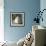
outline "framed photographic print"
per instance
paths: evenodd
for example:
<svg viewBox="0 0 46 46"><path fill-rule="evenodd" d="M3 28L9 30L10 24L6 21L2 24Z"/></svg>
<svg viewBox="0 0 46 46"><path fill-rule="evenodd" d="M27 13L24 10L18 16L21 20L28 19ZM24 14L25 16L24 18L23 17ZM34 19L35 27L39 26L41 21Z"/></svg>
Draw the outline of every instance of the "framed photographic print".
<svg viewBox="0 0 46 46"><path fill-rule="evenodd" d="M10 12L10 25L13 26L20 26L20 27L25 25L25 19L24 21L25 17L24 12Z"/></svg>

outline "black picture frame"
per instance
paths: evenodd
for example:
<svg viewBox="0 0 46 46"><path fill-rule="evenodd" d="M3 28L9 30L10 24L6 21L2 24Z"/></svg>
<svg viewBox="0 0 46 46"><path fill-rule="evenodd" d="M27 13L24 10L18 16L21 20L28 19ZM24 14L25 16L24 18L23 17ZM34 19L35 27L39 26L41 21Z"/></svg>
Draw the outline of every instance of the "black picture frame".
<svg viewBox="0 0 46 46"><path fill-rule="evenodd" d="M10 12L10 26L13 27L24 27L25 25L25 13L23 12Z"/></svg>

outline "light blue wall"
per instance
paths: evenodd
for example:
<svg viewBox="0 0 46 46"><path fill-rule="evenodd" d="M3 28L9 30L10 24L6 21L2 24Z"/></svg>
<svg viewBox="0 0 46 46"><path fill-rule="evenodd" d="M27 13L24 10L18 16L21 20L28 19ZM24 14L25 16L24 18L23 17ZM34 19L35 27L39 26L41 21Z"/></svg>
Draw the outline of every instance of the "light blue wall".
<svg viewBox="0 0 46 46"><path fill-rule="evenodd" d="M46 28L46 10L43 12L42 18L43 16L43 21L44 22L40 21L40 25L45 26ZM43 11L41 10L46 9L46 4L46 0L41 0L40 3L40 10Z"/></svg>
<svg viewBox="0 0 46 46"><path fill-rule="evenodd" d="M5 40L10 41L17 41L21 38L25 36L29 31L31 31L32 26L32 22L34 18L35 16L36 18L36 16L35 12L39 11L40 7L40 0L4 0L4 34L5 38L4 36ZM25 26L23 27L10 27L10 12L16 12L17 11L21 11L25 12Z"/></svg>

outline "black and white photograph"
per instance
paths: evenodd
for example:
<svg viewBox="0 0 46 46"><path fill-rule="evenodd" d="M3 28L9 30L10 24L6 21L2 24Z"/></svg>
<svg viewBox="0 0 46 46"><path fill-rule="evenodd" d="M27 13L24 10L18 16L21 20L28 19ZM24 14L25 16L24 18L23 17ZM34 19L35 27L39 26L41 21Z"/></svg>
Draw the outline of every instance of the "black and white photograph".
<svg viewBox="0 0 46 46"><path fill-rule="evenodd" d="M24 12L11 12L10 15L10 22L11 26L24 26Z"/></svg>

